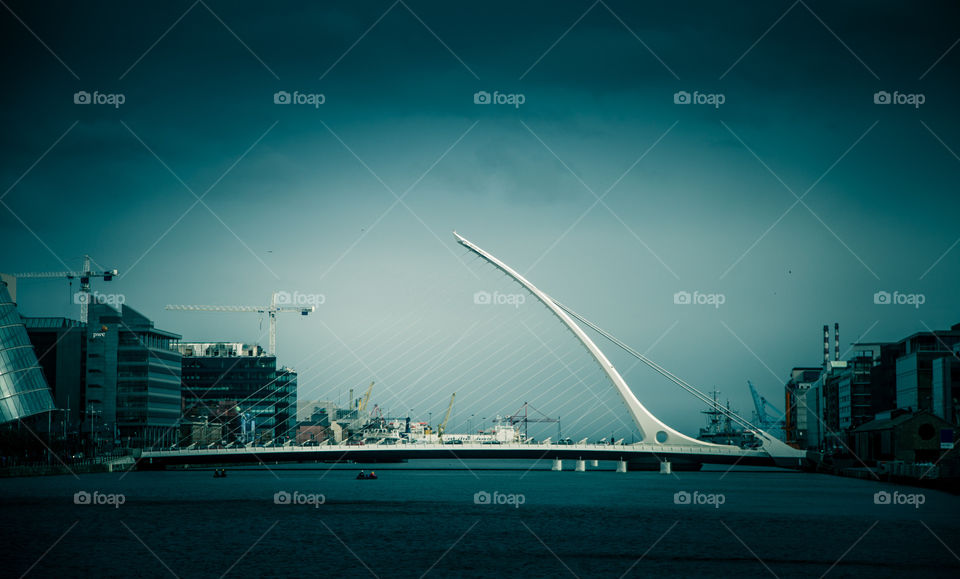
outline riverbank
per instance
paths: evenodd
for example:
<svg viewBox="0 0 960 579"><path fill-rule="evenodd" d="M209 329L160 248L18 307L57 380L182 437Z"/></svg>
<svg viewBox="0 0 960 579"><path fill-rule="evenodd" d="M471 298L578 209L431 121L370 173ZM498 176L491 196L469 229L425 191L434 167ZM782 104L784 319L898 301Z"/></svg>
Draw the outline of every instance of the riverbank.
<svg viewBox="0 0 960 579"><path fill-rule="evenodd" d="M899 461L882 462L875 466L867 466L852 460L828 462L821 462L817 465L816 472L843 477L944 491L956 495L960 495L960 476L954 462L945 462L941 464L916 464Z"/></svg>
<svg viewBox="0 0 960 579"><path fill-rule="evenodd" d="M125 457L106 459L94 459L66 464L58 462L50 464L27 464L4 467L0 467L0 478L51 476L69 474L86 474L120 472L133 469L136 461L131 457Z"/></svg>

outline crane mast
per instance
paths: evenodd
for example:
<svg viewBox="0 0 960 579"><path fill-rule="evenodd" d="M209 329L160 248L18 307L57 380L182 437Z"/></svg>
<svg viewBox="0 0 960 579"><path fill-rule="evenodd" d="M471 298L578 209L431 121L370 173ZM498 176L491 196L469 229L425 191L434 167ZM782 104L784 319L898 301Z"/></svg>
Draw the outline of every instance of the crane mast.
<svg viewBox="0 0 960 579"><path fill-rule="evenodd" d="M758 392L752 382L748 380L748 384L754 403L756 410L757 422L765 429L774 428L781 425L784 415L763 396ZM769 407L777 416L771 416L767 411Z"/></svg>
<svg viewBox="0 0 960 579"><path fill-rule="evenodd" d="M362 411L366 409L369 401L373 386L375 382L372 380L361 402L360 402L358 410Z"/></svg>
<svg viewBox="0 0 960 579"><path fill-rule="evenodd" d="M438 438L442 443L442 439L448 420L449 420L452 408L455 398L455 391L451 397L444 419L438 427L437 434L438 432Z"/></svg>

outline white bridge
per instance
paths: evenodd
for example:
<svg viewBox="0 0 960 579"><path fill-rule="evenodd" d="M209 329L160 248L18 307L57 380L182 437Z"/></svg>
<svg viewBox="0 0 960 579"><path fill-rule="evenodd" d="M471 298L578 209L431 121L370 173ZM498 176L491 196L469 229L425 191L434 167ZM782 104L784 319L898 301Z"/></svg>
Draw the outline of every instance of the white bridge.
<svg viewBox="0 0 960 579"><path fill-rule="evenodd" d="M287 461L346 461L367 462L396 461L414 458L483 458L609 460L626 461L638 466L648 466L652 461L696 465L707 463L780 466L798 469L806 464L806 452L791 447L735 414L729 417L751 431L759 443L759 448L746 449L735 446L713 444L690 437L668 426L652 414L637 398L608 358L575 321L574 317L600 333L697 398L724 413L728 412L703 393L556 301L503 262L455 232L457 242L501 271L525 288L569 328L603 370L624 402L641 436L641 441L629 445L487 444L390 444L350 446L339 445L321 446L244 447L229 449L167 450L144 451L138 464L142 468L154 468L182 464L264 463Z"/></svg>
<svg viewBox="0 0 960 579"><path fill-rule="evenodd" d="M221 449L183 449L143 451L137 463L137 469L160 469L170 466L195 465L234 465L251 464L356 462L361 463L383 463L400 462L412 459L499 459L552 460L556 469L562 460L581 461L593 460L616 461L633 470L655 470L663 463L669 463L673 470L697 470L703 463L751 466L776 466L799 469L804 463L797 458L775 458L762 449L743 449L734 446L716 445L709 447L641 443L619 445L593 444L560 445L556 444L529 444L515 443L494 445L488 444L394 444L252 447Z"/></svg>

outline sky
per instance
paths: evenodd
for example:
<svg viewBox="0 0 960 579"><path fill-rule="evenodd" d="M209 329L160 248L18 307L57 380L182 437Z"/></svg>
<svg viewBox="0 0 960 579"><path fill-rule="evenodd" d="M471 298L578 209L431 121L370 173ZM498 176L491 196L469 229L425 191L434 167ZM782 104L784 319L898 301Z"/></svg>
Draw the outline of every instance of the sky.
<svg viewBox="0 0 960 579"><path fill-rule="evenodd" d="M390 414L437 420L457 392L449 431L480 427L528 402L547 416L560 416L563 436L631 438L636 430L608 381L569 332L517 285L455 244L452 229L494 254L544 291L704 391L718 389L744 416L753 411L746 380L782 409L783 384L793 366L816 366L821 358L821 326L839 322L843 353L857 340L883 341L959 323L960 235L957 8L950 2L842 4L824 2L652 3L620 2L276 2L267 9L256 3L224 1L55 4L5 0L0 15L3 76L0 143L0 272L79 270L84 253L121 276L109 283L94 280L94 289L139 311L186 340L267 342L267 322L259 315L166 311L166 304L265 305L276 290L317 307L311 315L279 314L278 358L299 372L300 399L345 400L376 380L371 400ZM668 424L693 435L703 422L700 403L594 334L640 400ZM67 280L27 280L18 283L18 301L24 316L79 316ZM557 435L555 424L530 425L538 436ZM475 303L476 292L488 292L494 303Z"/></svg>

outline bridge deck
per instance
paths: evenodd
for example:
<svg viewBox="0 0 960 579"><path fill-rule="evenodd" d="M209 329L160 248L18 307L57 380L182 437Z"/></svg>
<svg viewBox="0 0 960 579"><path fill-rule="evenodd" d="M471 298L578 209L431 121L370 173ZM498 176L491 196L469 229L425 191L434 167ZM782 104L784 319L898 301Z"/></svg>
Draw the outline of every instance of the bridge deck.
<svg viewBox="0 0 960 579"><path fill-rule="evenodd" d="M139 463L140 468L160 468L178 465L335 461L371 462L414 459L541 459L637 461L664 460L702 463L774 466L774 460L764 451L722 446L711 448L676 445L655 445L639 443L631 445L606 445L592 444L570 445L514 444L406 444L258 447L248 447L229 449L185 449L142 451Z"/></svg>

